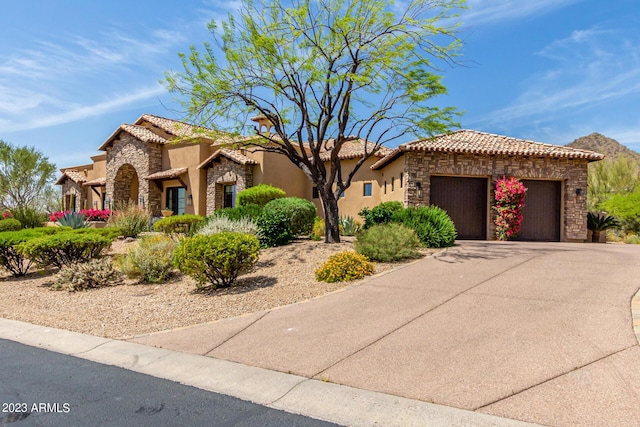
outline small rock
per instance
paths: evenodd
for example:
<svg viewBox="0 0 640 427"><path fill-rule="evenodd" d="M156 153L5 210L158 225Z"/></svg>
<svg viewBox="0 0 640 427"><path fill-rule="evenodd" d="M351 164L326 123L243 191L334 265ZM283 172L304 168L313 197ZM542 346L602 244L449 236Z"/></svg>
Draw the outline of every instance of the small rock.
<svg viewBox="0 0 640 427"><path fill-rule="evenodd" d="M130 243L135 241L135 238L131 237L128 237L125 239L124 240L125 243Z"/></svg>

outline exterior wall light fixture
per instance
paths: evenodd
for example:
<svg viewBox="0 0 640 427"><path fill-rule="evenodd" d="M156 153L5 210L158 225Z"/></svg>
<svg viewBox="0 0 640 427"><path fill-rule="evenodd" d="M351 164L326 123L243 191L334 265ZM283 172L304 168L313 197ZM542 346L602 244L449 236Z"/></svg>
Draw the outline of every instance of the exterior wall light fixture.
<svg viewBox="0 0 640 427"><path fill-rule="evenodd" d="M582 194L582 188L576 188L575 193L576 191L576 196L580 197Z"/></svg>
<svg viewBox="0 0 640 427"><path fill-rule="evenodd" d="M421 199L422 197L422 186L420 181L417 181L416 184L417 193L417 197Z"/></svg>

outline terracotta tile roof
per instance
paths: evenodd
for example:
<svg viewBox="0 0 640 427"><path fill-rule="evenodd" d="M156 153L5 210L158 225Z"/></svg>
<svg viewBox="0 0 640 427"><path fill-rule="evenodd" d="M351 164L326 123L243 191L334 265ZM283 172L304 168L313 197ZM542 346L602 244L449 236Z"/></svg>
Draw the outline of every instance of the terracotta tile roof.
<svg viewBox="0 0 640 427"><path fill-rule="evenodd" d="M163 130L169 134L177 137L188 138L205 138L212 139L212 130L204 127L193 125L175 120L144 113L135 123L138 125L146 121Z"/></svg>
<svg viewBox="0 0 640 427"><path fill-rule="evenodd" d="M121 124L98 149L102 151L106 149L116 138L123 131L128 133L141 141L149 143L166 144L168 141L164 138L150 131L149 129L142 126L126 124Z"/></svg>
<svg viewBox="0 0 640 427"><path fill-rule="evenodd" d="M418 151L496 155L526 156L541 157L584 159L591 161L604 159L604 155L591 151L543 143L471 130L459 130L453 132L407 143L401 145L386 156L371 166L371 169L378 169L398 157L402 152L411 151Z"/></svg>
<svg viewBox="0 0 640 427"><path fill-rule="evenodd" d="M166 170L154 173L143 178L149 180L163 180L174 179L182 175L188 171L188 168L184 167L182 168L178 168Z"/></svg>
<svg viewBox="0 0 640 427"><path fill-rule="evenodd" d="M210 163L221 156L222 156L236 163L243 165L257 165L258 162L244 155L238 150L235 150L223 148L216 151L198 166L198 169L202 169L207 167Z"/></svg>
<svg viewBox="0 0 640 427"><path fill-rule="evenodd" d="M84 181L83 186L93 187L98 186L105 186L106 184L106 178L102 177L104 178L99 178L85 182Z"/></svg>
<svg viewBox="0 0 640 427"><path fill-rule="evenodd" d="M62 175L55 183L55 185L62 185L66 179L70 179L73 181L77 183L82 183L86 181L87 181L86 177L81 173L75 170L65 170Z"/></svg>
<svg viewBox="0 0 640 427"><path fill-rule="evenodd" d="M365 152L365 142L367 146L367 150L371 150L375 143L362 139L344 142L341 148L338 156L340 160L348 159L361 158ZM320 157L322 161L329 161L331 157L331 152L333 147L332 140L327 141L328 150L323 146L320 153ZM381 146L377 152L372 156L379 157L383 157L389 154L392 150L386 147Z"/></svg>

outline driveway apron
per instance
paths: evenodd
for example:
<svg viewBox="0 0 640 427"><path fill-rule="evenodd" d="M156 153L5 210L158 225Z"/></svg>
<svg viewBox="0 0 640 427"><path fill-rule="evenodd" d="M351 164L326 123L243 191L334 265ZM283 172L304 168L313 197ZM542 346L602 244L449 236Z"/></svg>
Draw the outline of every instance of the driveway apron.
<svg viewBox="0 0 640 427"><path fill-rule="evenodd" d="M640 246L624 245L503 242L463 242L445 252L402 267L331 295L270 311L179 330L138 337L133 341L186 351L356 387L531 422L553 425L640 425L640 351L632 326L630 300L640 286Z"/></svg>

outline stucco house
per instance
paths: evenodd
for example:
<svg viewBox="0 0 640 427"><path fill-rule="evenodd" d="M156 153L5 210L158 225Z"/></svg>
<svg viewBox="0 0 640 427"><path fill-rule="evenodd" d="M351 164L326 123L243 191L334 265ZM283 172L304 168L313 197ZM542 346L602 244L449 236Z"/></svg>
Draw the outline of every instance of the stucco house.
<svg viewBox="0 0 640 427"><path fill-rule="evenodd" d="M524 217L520 238L526 240L563 241L585 241L587 237L586 217L587 163L603 159L603 155L589 151L468 130L459 130L450 133L406 143L394 149L382 148L362 166L338 203L341 214L356 217L362 207L372 207L382 202L396 200L407 206L437 205L448 211L454 221L460 239L494 239L495 231L492 205L493 189L498 178L506 175L521 178L527 188ZM173 210L175 214L192 213L207 215L218 209L234 205L237 192L260 183L267 183L284 189L288 195L306 198L322 209L316 190L304 174L283 156L253 149L229 149L230 136L226 135L215 136L210 130L154 115L144 114L132 124L122 124L98 148L105 153L91 158L92 164L64 168L56 184L61 185L64 207L73 210L108 207L131 201L156 213L165 208ZM342 147L340 157L343 170L350 170L363 155L365 141L352 141ZM260 130L269 125L256 118ZM330 152L325 152L322 160L329 161Z"/></svg>

